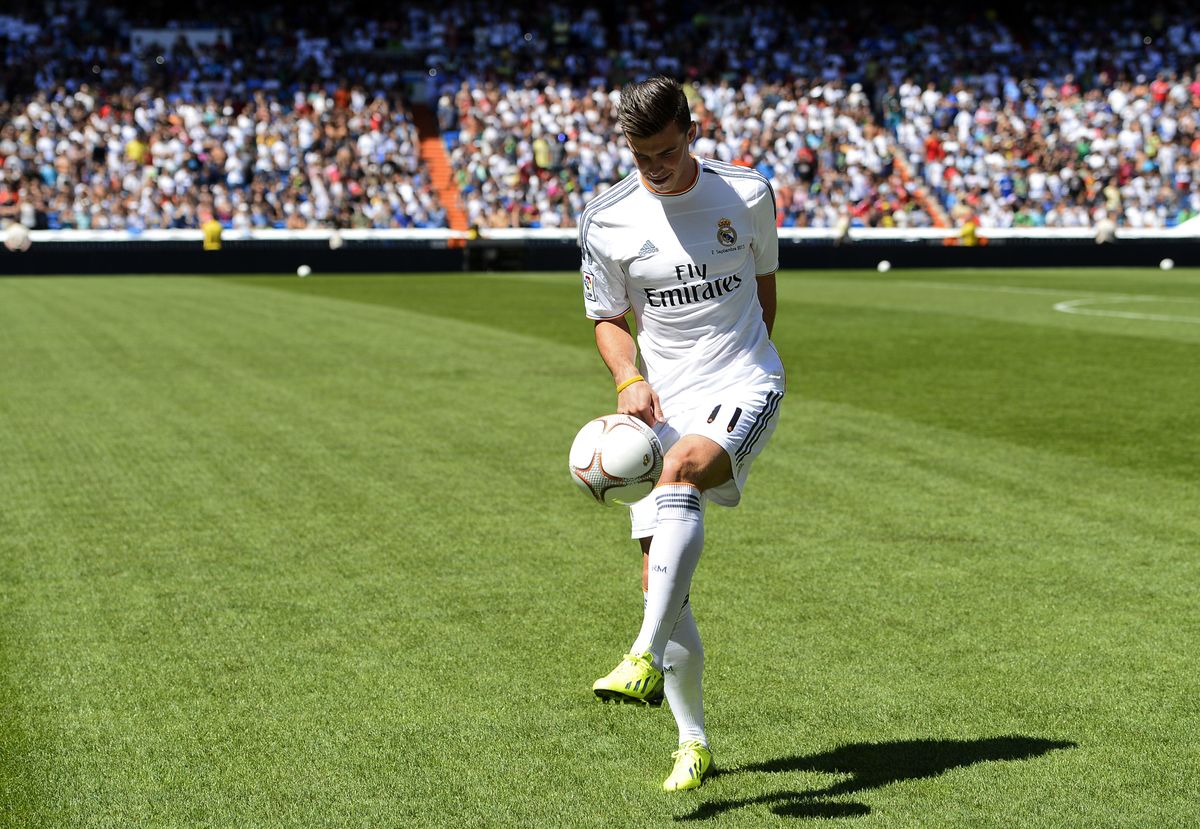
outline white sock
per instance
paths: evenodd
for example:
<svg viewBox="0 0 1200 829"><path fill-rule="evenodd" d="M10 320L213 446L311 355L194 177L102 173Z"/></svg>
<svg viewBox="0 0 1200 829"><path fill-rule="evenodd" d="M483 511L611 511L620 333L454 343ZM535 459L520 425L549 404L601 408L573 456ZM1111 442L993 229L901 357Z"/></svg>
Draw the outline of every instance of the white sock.
<svg viewBox="0 0 1200 829"><path fill-rule="evenodd" d="M665 694L678 727L680 744L690 740L699 740L707 746L707 739L704 727L702 680L704 653L702 644L689 597L685 603L664 652L664 666ZM647 594L643 591L643 609L646 605Z"/></svg>
<svg viewBox="0 0 1200 829"><path fill-rule="evenodd" d="M665 649L664 659L665 695L678 727L680 744L690 740L699 740L707 745L704 723L702 680L704 653L699 633L690 603L686 602Z"/></svg>
<svg viewBox="0 0 1200 829"><path fill-rule="evenodd" d="M666 645L690 591L691 580L699 560L704 541L703 514L699 489L687 484L673 483L656 487L657 524L649 552L648 590L642 627L631 650L635 655L651 651L655 666L661 669Z"/></svg>

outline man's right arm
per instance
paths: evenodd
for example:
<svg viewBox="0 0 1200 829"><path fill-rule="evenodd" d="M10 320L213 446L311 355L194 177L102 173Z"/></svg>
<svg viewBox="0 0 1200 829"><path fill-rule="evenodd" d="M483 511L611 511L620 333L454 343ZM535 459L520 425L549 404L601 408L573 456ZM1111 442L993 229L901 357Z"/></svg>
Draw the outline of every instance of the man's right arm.
<svg viewBox="0 0 1200 829"><path fill-rule="evenodd" d="M595 321L595 338L601 357L611 373L615 386L619 387L640 374L636 364L636 345L626 317L620 317ZM618 413L632 415L652 426L664 419L658 397L648 383L643 380L628 385L618 393Z"/></svg>

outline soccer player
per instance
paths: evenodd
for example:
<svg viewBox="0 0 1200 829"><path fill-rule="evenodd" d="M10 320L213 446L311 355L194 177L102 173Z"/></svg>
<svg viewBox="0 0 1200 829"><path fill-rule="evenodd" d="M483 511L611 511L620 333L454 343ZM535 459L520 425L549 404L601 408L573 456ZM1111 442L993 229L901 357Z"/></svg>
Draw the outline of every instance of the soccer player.
<svg viewBox="0 0 1200 829"><path fill-rule="evenodd" d="M698 134L682 87L671 78L656 76L621 89L616 119L639 170L594 199L583 212L579 230L586 315L594 321L596 344L616 386L618 412L636 416L654 428L666 451L662 475L653 493L631 507L632 538L639 539L643 554L644 613L641 628L623 662L592 686L600 699L652 703L666 697L679 729L679 746L663 788L669 791L697 788L713 766L704 725L701 679L704 654L690 602L690 587L704 541L703 520L706 501L729 507L738 504L752 464L773 433L784 388L784 368L770 337L775 315L778 248L774 194L767 180L755 171L692 155L688 149ZM636 344L627 318L631 311L638 327Z"/></svg>

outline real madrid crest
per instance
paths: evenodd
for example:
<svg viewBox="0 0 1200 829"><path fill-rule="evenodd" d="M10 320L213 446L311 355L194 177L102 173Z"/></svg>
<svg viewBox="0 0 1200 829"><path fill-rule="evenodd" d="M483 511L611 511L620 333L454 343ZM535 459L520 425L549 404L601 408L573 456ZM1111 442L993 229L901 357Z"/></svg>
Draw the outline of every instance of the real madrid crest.
<svg viewBox="0 0 1200 829"><path fill-rule="evenodd" d="M717 232L716 237L719 244L723 247L732 247L736 244L738 236L736 231L732 225L732 221L727 218L721 218L717 224Z"/></svg>

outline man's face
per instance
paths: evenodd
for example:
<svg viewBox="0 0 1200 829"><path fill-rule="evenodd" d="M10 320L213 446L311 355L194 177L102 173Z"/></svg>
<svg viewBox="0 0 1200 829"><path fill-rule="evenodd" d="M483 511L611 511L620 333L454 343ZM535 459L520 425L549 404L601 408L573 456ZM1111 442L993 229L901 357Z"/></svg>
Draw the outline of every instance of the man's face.
<svg viewBox="0 0 1200 829"><path fill-rule="evenodd" d="M698 127L693 121L684 133L676 123L672 122L659 133L648 137L636 137L625 133L627 143L633 153L636 165L640 173L653 190L662 193L670 193L680 191L690 186L696 174L695 164L688 150L690 143L695 139Z"/></svg>

